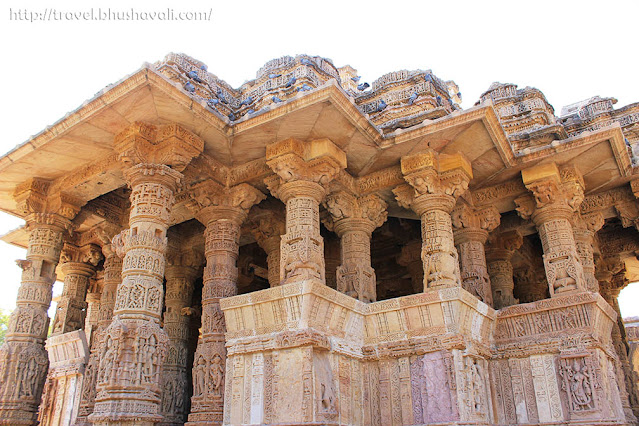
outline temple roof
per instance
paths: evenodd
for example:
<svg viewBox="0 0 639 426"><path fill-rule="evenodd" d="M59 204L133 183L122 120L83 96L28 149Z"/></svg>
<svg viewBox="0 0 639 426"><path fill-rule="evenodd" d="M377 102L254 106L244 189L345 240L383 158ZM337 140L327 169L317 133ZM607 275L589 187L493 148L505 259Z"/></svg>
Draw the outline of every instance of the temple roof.
<svg viewBox="0 0 639 426"><path fill-rule="evenodd" d="M586 185L586 192L620 186L628 181L633 169L620 123L613 121L592 130L575 129L568 133L554 116L552 108L537 89L516 89L516 85L493 85L491 91L510 86L514 90L498 99L486 99L465 110L460 107L461 95L456 84L436 77L430 70L400 71L386 74L365 88L354 67L337 67L328 59L309 55L288 56L270 61L256 73L256 78L235 89L211 73L203 63L182 54L169 54L163 61L145 65L139 70L102 90L74 111L0 158L0 209L21 217L12 196L16 186L34 176L51 180L51 189L69 194L85 202L124 186L122 167L113 150L114 136L134 122L141 121L153 124L177 123L204 139L204 153L198 164L205 163L209 169L232 168L257 169L261 168L267 144L288 138L305 140L328 138L346 153L349 174L356 179L388 171L392 176L402 156L428 148L444 153L462 152L472 164L474 178L470 185L471 190L489 188L516 178L522 169L541 162L568 163L588 152L578 163ZM499 207L502 212L514 208L511 201ZM383 188L390 202L395 203L391 191ZM626 115L636 113L631 107Z"/></svg>

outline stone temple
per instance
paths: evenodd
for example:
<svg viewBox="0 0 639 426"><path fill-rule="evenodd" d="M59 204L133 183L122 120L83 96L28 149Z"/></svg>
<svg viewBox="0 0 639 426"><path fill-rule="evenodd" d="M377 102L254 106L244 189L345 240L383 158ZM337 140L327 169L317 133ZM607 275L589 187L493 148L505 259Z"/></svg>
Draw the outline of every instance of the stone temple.
<svg viewBox="0 0 639 426"><path fill-rule="evenodd" d="M4 236L3 240L27 248L17 302L0 355L0 424L5 425L424 425L631 425L639 415L637 372L639 318L622 321L616 297L627 282L639 280L639 102L615 110L616 99L596 97L563 108L559 116L538 89L494 82L472 108L462 109L458 85L422 70L392 72L369 84L358 78L356 70L317 56L282 57L264 64L254 79L235 89L209 72L203 63L182 54L171 54L97 93L93 98L0 159L0 209L25 219L27 225ZM56 277L65 282L51 326L47 314Z"/></svg>

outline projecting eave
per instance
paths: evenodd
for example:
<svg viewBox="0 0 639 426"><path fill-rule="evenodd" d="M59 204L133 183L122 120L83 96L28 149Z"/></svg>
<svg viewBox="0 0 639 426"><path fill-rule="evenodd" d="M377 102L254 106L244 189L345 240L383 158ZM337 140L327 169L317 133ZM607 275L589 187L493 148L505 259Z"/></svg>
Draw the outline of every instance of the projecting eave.
<svg viewBox="0 0 639 426"><path fill-rule="evenodd" d="M178 84L157 73L148 65L105 90L56 123L0 158L0 209L19 216L12 195L17 185L34 176L52 180L51 191L63 191L86 202L124 185L122 167L113 151L113 141L116 134L137 120L155 124L177 122L205 140L205 155L228 168L263 158L268 143L292 137L304 140L328 137L347 153L348 172L356 177L397 165L402 156L428 147L443 152L462 151L472 162L477 182L484 182L500 170L512 166L515 157L491 106L480 106L383 135L357 107L351 97L333 82L309 92L300 93L280 104L275 104L257 114L232 122L201 100L195 99Z"/></svg>

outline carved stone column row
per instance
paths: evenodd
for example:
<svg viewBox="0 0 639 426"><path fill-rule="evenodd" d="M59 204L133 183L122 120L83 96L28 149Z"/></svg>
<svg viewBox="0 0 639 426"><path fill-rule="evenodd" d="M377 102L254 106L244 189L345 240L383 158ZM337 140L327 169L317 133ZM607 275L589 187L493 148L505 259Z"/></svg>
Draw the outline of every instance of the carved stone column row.
<svg viewBox="0 0 639 426"><path fill-rule="evenodd" d="M0 425L36 425L37 412L48 368L48 358L44 346L48 328L48 311L52 296L52 286L56 279L55 270L59 260L64 238L72 228L71 220L79 210L76 204L61 195L53 197L47 195L50 182L38 179L33 179L17 188L14 197L26 217L27 229L29 233L26 260L19 260L18 264L23 271L15 309L10 318L5 342L0 349Z"/></svg>

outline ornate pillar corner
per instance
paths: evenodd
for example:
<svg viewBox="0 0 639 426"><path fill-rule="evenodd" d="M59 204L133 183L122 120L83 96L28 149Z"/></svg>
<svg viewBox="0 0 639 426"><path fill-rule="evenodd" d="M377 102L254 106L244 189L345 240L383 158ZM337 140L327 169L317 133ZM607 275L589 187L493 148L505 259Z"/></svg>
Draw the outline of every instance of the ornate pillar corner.
<svg viewBox="0 0 639 426"><path fill-rule="evenodd" d="M200 425L221 424L224 409L226 352L224 334L226 330L224 316L220 307L220 299L236 295L238 274L237 261L239 253L239 239L241 227L251 207L265 199L265 194L248 184L242 184L229 188L222 187L209 180L191 190L191 208L197 220L206 226L205 235L205 254L206 262L203 275L201 335L198 340L192 368L193 382L193 392L191 400L191 410L188 416L188 425Z"/></svg>
<svg viewBox="0 0 639 426"><path fill-rule="evenodd" d="M424 290L434 287L462 286L457 251L455 247L451 219L451 213L459 196L465 192L472 177L472 168L467 159L461 154L445 155L429 150L425 152L402 157L401 162L401 171L408 185L399 185L393 191L400 206L410 208L420 216L422 227L422 258L424 270Z"/></svg>
<svg viewBox="0 0 639 426"><path fill-rule="evenodd" d="M79 211L82 203L72 198L59 194L49 194L50 182L44 179L33 178L16 187L14 195L18 210L24 215L26 222L26 229L29 234L26 259L17 261L18 266L23 270L16 303L16 308L11 315L8 326L5 343L0 348L0 425L35 425L37 421L38 409L48 369L48 357L44 345L48 329L49 319L47 315L52 296L52 286L56 279L55 269L59 261L64 239L73 229L72 220Z"/></svg>
<svg viewBox="0 0 639 426"><path fill-rule="evenodd" d="M373 231L384 223L387 218L387 203L375 194L360 196L341 190L330 193L326 198L324 204L329 214L326 220L327 227L339 236L341 248L341 264L337 269L337 290L366 303L377 301L375 272L371 265L370 240Z"/></svg>
<svg viewBox="0 0 639 426"><path fill-rule="evenodd" d="M487 269L485 250L485 245L489 233L499 226L500 220L500 215L497 209L493 207L488 207L477 209L470 206L465 203L458 203L451 215L455 243L460 256L461 279L463 288L487 304L493 306L490 278Z"/></svg>
<svg viewBox="0 0 639 426"><path fill-rule="evenodd" d="M273 195L286 203L286 234L282 235L280 253L280 276L283 284L310 279L315 279L325 283L325 268L323 240L320 233L319 206L326 195L326 187L337 175L342 170L346 168L346 154L328 139L314 140L307 143L294 139L287 139L267 146L266 154L267 164L276 174L264 180Z"/></svg>
<svg viewBox="0 0 639 426"><path fill-rule="evenodd" d="M523 245L523 238L520 232L516 230L510 230L502 232L493 232L490 236L486 249L486 255L494 305L495 309L499 309L519 303L514 297L513 291L514 289L514 275L511 260L513 253Z"/></svg>
<svg viewBox="0 0 639 426"><path fill-rule="evenodd" d="M252 211L249 227L257 243L267 253L268 276L268 280L271 287L279 286L281 282L280 271L280 254L281 236L285 234L286 230L285 217L285 210L277 208L260 209L256 207Z"/></svg>
<svg viewBox="0 0 639 426"><path fill-rule="evenodd" d="M169 339L165 330L160 327L164 292L163 286L168 229L175 196L183 178L182 172L191 160L202 152L204 144L202 140L179 125L173 124L157 126L136 122L115 136L114 147L120 160L128 167L124 174L131 189L130 202L129 227L113 238L112 245L115 252L123 258L122 271L122 282L118 285L112 321L104 332L99 351L99 367L96 380L97 393L93 412L87 419L97 425L151 425L163 420L160 414L161 396L160 370L165 358Z"/></svg>
<svg viewBox="0 0 639 426"><path fill-rule="evenodd" d="M586 281L574 237L572 221L584 197L584 182L577 169L572 166L564 167L560 170L554 163L546 163L522 170L522 179L525 186L531 193L533 197L527 194L515 200L519 214L526 219L530 217L537 227L544 251L543 258L551 297L574 292L581 292L586 290Z"/></svg>

